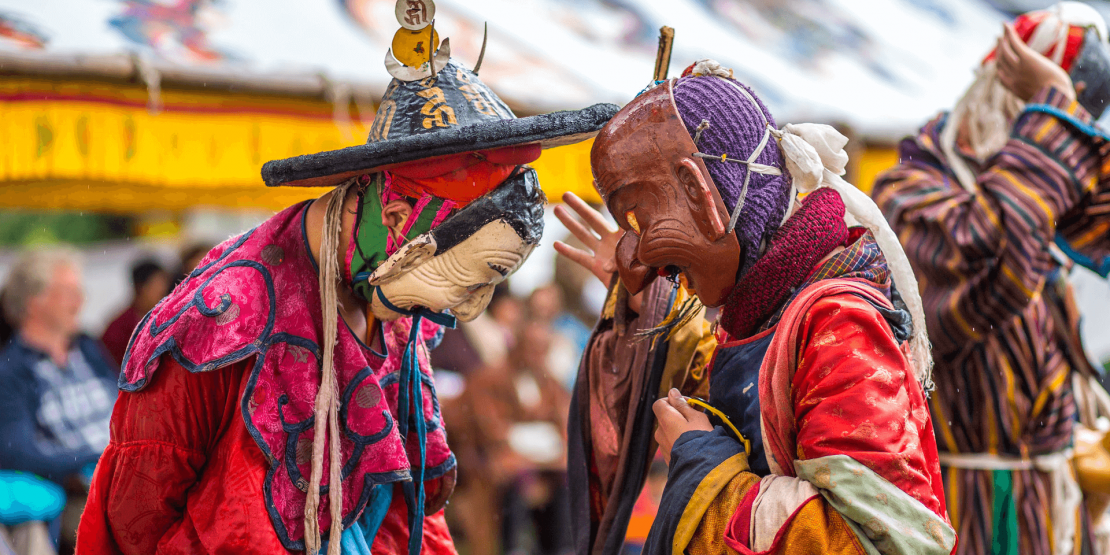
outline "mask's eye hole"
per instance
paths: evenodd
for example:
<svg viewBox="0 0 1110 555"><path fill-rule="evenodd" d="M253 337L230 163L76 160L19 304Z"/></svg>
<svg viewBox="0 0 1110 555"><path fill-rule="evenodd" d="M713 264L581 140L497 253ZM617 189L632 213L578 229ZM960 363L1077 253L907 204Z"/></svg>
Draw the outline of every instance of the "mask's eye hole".
<svg viewBox="0 0 1110 555"><path fill-rule="evenodd" d="M633 211L627 211L625 215L626 220L633 232L638 235L640 234L640 227Z"/></svg>

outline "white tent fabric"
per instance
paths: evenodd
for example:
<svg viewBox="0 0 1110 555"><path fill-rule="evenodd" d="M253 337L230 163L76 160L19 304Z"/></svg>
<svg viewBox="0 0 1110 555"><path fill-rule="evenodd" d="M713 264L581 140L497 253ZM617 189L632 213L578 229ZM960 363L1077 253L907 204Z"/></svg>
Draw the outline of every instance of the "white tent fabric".
<svg viewBox="0 0 1110 555"><path fill-rule="evenodd" d="M511 103L527 112L582 107L598 101L625 103L645 86L652 72L658 27L666 24L677 29L671 76L696 59L712 56L756 89L780 120L845 122L864 134L894 137L911 130L936 111L952 105L1000 30L1003 16L982 2L956 0L648 0L438 0L435 26L441 36L450 38L454 57L473 64L481 45L483 23L488 22L490 38L481 77ZM398 26L391 0L23 0L0 0L0 50L25 56L138 54L143 58L205 71L217 70L244 78L291 79L322 75L332 82L357 83L379 94L389 80L381 61Z"/></svg>

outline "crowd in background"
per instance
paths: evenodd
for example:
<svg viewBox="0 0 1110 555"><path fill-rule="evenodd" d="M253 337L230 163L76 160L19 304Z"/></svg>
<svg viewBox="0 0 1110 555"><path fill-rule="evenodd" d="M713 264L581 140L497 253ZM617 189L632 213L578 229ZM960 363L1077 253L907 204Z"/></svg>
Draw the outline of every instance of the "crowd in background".
<svg viewBox="0 0 1110 555"><path fill-rule="evenodd" d="M566 475L566 421L579 359L597 312L583 292L593 277L576 266L558 261L554 280L524 296L512 295L507 283L498 288L485 314L446 332L440 345L431 352L437 391L458 463L457 487L446 513L461 553L560 554L571 553ZM211 245L196 245L180 252L180 266L169 269L155 257L140 257L130 265L132 296L96 339L82 332L78 321L86 297L78 252L62 248L38 249L21 256L0 288L0 387L6 392L0 399L0 553L72 553L76 529L95 463L109 440L109 421L117 394L117 377L132 333L146 313L196 267ZM630 530L633 552L637 533L636 519L645 517L644 534L655 508L649 486ZM657 477L665 481L665 468Z"/></svg>
<svg viewBox="0 0 1110 555"><path fill-rule="evenodd" d="M81 331L78 320L86 297L79 253L63 247L29 250L15 263L0 290L0 396L0 555L11 553L53 554L73 552L76 530L96 462L109 441L109 423L117 393L117 377L131 334L143 316L196 266L211 245L195 245L183 250L179 268L167 269L153 258L137 260L131 267L132 298L106 327L101 338L90 337Z"/></svg>

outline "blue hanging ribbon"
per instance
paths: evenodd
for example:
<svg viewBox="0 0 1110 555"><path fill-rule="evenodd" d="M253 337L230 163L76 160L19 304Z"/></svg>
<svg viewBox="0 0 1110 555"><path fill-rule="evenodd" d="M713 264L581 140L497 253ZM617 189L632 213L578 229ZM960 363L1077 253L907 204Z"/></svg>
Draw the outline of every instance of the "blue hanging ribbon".
<svg viewBox="0 0 1110 555"><path fill-rule="evenodd" d="M398 404L398 428L403 441L407 442L409 431L415 429L419 446L419 467L413 480L404 484L403 488L409 511L409 555L420 555L422 546L425 494L424 483L426 460L426 441L427 427L423 412L423 390L417 352L418 342L422 320L426 319L442 326L454 328L457 320L450 314L434 312L422 306L414 310L403 309L390 302L379 287L376 291L377 297L386 308L392 311L412 318L412 327L402 360L400 372Z"/></svg>
<svg viewBox="0 0 1110 555"><path fill-rule="evenodd" d="M376 484L372 491L370 500L361 518L356 521L342 534L341 543L343 555L372 555L370 547L385 516L392 501L393 483ZM320 554L326 553L326 549L322 548Z"/></svg>

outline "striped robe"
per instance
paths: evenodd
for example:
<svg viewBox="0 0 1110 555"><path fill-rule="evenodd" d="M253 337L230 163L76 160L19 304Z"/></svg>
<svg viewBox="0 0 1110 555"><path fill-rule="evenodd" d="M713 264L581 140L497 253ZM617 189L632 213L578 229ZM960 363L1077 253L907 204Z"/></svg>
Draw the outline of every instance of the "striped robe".
<svg viewBox="0 0 1110 555"><path fill-rule="evenodd" d="M1061 329L1051 314L1054 307L1063 307L1069 294L1059 286L1059 265L1049 250L1058 233L1078 252L1097 259L1110 254L1110 178L1110 148L1084 108L1048 87L1036 95L1016 119L1009 140L1001 152L977 168L979 193L970 195L957 182L938 145L943 115L900 144L900 165L878 177L873 195L903 242L920 283L936 364L934 375L937 386L930 403L941 452L987 453L1018 457L1054 452L1070 447L1076 410L1070 378L1077 353L1065 347L1058 332L1077 333L1076 329ZM944 468L946 494L961 554L1012 553L1047 555L1054 552L1051 485L1046 474L1033 470L980 471ZM1089 553L1084 514L1077 518L1074 553Z"/></svg>

